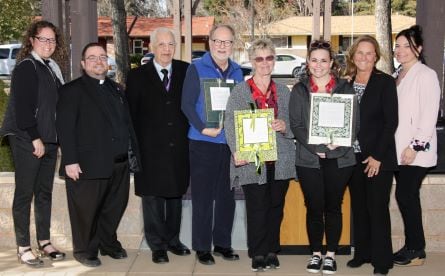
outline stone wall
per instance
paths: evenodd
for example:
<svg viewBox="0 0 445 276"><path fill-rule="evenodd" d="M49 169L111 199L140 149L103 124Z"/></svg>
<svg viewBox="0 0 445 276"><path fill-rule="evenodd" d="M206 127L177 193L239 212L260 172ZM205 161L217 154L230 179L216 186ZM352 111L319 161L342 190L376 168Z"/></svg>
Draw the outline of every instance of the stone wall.
<svg viewBox="0 0 445 276"><path fill-rule="evenodd" d="M445 175L430 175L425 178L421 192L423 211L423 219L427 244L426 250L430 252L445 252L445 222L442 218L445 214ZM71 249L71 232L68 213L64 181L56 176L53 194L52 223L51 233L53 243L62 248ZM131 184L130 198L128 206L118 230L119 239L125 248L134 249L147 247L143 237L143 228L140 198L134 195L133 186ZM14 173L0 173L0 248L15 248L15 240L11 210L14 188ZM242 201L237 201L233 238L233 248L238 249L246 249L244 205ZM395 187L393 187L390 208L392 223L393 245L395 250L403 246L403 227L399 211L394 198ZM186 245L190 246L191 230L191 201L184 201L183 208L183 223L181 229L181 238ZM31 215L31 241L35 244L35 234L34 219Z"/></svg>

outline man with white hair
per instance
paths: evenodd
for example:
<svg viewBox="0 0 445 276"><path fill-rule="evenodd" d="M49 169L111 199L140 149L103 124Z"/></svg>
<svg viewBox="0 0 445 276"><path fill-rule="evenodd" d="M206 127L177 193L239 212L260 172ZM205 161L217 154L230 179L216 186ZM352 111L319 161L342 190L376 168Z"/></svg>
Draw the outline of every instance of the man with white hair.
<svg viewBox="0 0 445 276"><path fill-rule="evenodd" d="M189 157L187 133L188 129L188 122L181 110L182 87L189 63L173 59L176 44L173 33L170 29L161 27L152 32L150 38L150 46L155 57L144 65L130 71L127 80L127 95L132 119L140 148L142 170L135 174L135 194L142 197L143 213L145 236L152 253L152 262L157 263L165 263L169 262L167 251L177 255L190 255L190 250L180 242L179 238L182 210L182 196L187 190L189 182Z"/></svg>

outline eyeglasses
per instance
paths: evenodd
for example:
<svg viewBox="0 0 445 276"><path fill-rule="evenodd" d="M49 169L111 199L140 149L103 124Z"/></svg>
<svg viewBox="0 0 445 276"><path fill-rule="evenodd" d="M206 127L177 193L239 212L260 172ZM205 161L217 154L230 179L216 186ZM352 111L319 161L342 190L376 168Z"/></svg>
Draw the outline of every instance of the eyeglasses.
<svg viewBox="0 0 445 276"><path fill-rule="evenodd" d="M216 39L212 39L213 43L217 46L225 45L223 46L228 47L232 45L233 43L233 41L229 40L222 40Z"/></svg>
<svg viewBox="0 0 445 276"><path fill-rule="evenodd" d="M159 43L157 46L161 48L170 48L170 49L175 47L176 45L176 43L172 42L168 42L170 43Z"/></svg>
<svg viewBox="0 0 445 276"><path fill-rule="evenodd" d="M56 44L56 39L52 38L48 38L35 36L34 38L38 40L39 42L52 44Z"/></svg>
<svg viewBox="0 0 445 276"><path fill-rule="evenodd" d="M104 62L108 60L108 57L106 55L96 56L93 55L89 56L85 59L91 62L97 62L99 60Z"/></svg>
<svg viewBox="0 0 445 276"><path fill-rule="evenodd" d="M331 48L331 44L329 42L325 42L315 41L310 44L310 48L313 49L329 49Z"/></svg>
<svg viewBox="0 0 445 276"><path fill-rule="evenodd" d="M254 58L254 60L256 63L260 63L264 61L270 61L268 62L275 60L275 57L272 55L270 55L265 57L261 57L259 56Z"/></svg>

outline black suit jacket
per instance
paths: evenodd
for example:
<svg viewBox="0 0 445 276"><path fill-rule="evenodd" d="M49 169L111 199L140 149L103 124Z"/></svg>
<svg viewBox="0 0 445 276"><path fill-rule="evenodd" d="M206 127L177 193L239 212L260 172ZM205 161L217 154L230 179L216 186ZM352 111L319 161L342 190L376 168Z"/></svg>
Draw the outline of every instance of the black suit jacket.
<svg viewBox="0 0 445 276"><path fill-rule="evenodd" d="M108 112L104 102L100 96L97 85L98 80L92 78L84 74L83 76L64 85L59 90L59 99L57 105L57 110L56 127L59 141L62 153L62 158L60 170L60 175L65 175L65 165L79 163L82 172L79 177L82 179L110 178L111 177L115 156L113 156L112 143L113 136L112 132L111 117ZM132 152L137 154L138 149L133 128L130 121L129 123L130 141ZM128 105L122 90L119 86L110 79L105 79L120 93L122 93L122 99L128 113Z"/></svg>
<svg viewBox="0 0 445 276"><path fill-rule="evenodd" d="M360 102L360 129L358 134L358 138L363 158L370 156L377 160L382 162L381 166L382 170L395 170L397 167L397 162L394 135L398 125L398 113L397 90L394 78L376 69L371 75L363 95Z"/></svg>
<svg viewBox="0 0 445 276"><path fill-rule="evenodd" d="M189 156L187 135L189 127L188 121L181 110L182 87L187 69L189 64L184 61L172 60L172 72L169 89L167 92L152 61L138 68L131 70L127 78L126 93L129 103L131 116L140 148L142 171L135 174L135 191L137 195L146 195L168 197L180 197L186 192L189 182Z"/></svg>

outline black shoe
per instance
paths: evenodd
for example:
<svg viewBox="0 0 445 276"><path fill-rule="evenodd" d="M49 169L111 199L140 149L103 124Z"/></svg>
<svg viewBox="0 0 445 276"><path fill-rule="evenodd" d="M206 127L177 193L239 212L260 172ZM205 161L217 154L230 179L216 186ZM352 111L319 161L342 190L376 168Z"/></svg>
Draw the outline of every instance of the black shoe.
<svg viewBox="0 0 445 276"><path fill-rule="evenodd" d="M235 253L234 252L232 248L224 248L219 246L215 246L214 249L213 254L216 256L222 256L223 258L223 259L232 261L239 260L239 255Z"/></svg>
<svg viewBox="0 0 445 276"><path fill-rule="evenodd" d="M190 251L184 244L180 243L177 245L169 245L166 249L176 255L183 256L192 254L191 253Z"/></svg>
<svg viewBox="0 0 445 276"><path fill-rule="evenodd" d="M280 267L280 263L278 259L276 254L274 253L269 253L266 257L265 261L266 263L266 268L279 269Z"/></svg>
<svg viewBox="0 0 445 276"><path fill-rule="evenodd" d="M387 275L389 270L388 269L378 268L374 268L373 273L373 275L378 276L385 276Z"/></svg>
<svg viewBox="0 0 445 276"><path fill-rule="evenodd" d="M168 263L169 261L169 259L166 250L154 250L152 253L152 260L154 263L161 264Z"/></svg>
<svg viewBox="0 0 445 276"><path fill-rule="evenodd" d="M128 257L126 250L122 248L119 248L119 249L111 251L106 250L102 249L100 249L100 252L101 256L107 256L107 255L114 259L124 259Z"/></svg>
<svg viewBox="0 0 445 276"><path fill-rule="evenodd" d="M94 257L78 256L74 255L74 258L80 263L85 266L90 267L97 267L101 265L101 262L99 258L98 257Z"/></svg>
<svg viewBox="0 0 445 276"><path fill-rule="evenodd" d="M38 250L37 251L41 258L42 257L47 257L51 259L53 261L60 261L65 259L66 254L58 250L53 246L52 245L51 242L47 242L46 244L42 245L39 244ZM52 246L52 247L54 251L50 252L46 251L45 248L49 246Z"/></svg>
<svg viewBox="0 0 445 276"><path fill-rule="evenodd" d="M325 257L324 262L323 260L323 264L322 271L323 275L326 274L335 274L337 269L336 260L330 257Z"/></svg>
<svg viewBox="0 0 445 276"><path fill-rule="evenodd" d="M215 264L215 261L210 251L196 251L196 254L200 263L206 265L211 265Z"/></svg>
<svg viewBox="0 0 445 276"><path fill-rule="evenodd" d="M252 259L252 261L251 270L255 272L259 271L263 271L267 269L267 265L264 256L254 256Z"/></svg>
<svg viewBox="0 0 445 276"><path fill-rule="evenodd" d="M354 258L350 260L347 262L347 266L351 268L356 268L360 267L364 264L366 263L370 263L371 261L369 259L365 259L359 258L354 257Z"/></svg>
<svg viewBox="0 0 445 276"><path fill-rule="evenodd" d="M403 248L394 254L394 258L393 260L395 265L400 266L414 266L423 265L426 257L426 254L424 250L411 250L405 247L403 247Z"/></svg>
<svg viewBox="0 0 445 276"><path fill-rule="evenodd" d="M307 268L306 270L311 273L319 273L319 272L321 268L322 263L322 259L321 257L317 255L314 255L309 259L308 263Z"/></svg>

